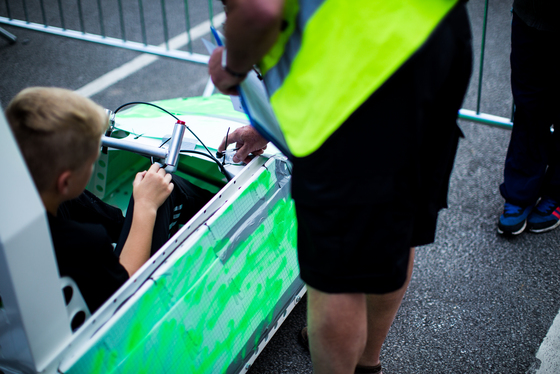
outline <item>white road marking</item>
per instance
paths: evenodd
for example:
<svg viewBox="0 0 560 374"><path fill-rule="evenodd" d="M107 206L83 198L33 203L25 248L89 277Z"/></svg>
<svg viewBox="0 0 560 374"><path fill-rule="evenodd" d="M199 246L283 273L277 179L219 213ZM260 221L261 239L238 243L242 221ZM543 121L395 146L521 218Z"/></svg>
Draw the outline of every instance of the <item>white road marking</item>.
<svg viewBox="0 0 560 374"><path fill-rule="evenodd" d="M123 79L148 66L159 59L159 57L151 54L143 54L109 72L80 88L76 92L81 95L86 97L90 97L106 89ZM193 41L209 33L210 31L210 21L208 20L194 27L190 31L191 37ZM169 49L177 49L183 47L188 43L187 33L185 32L169 40ZM213 17L213 24L220 24L225 21L225 14L223 12ZM165 47L165 43L161 43L158 47Z"/></svg>
<svg viewBox="0 0 560 374"><path fill-rule="evenodd" d="M556 374L560 373L560 312L554 320L536 355L536 356L541 362L539 369L535 372L538 374Z"/></svg>

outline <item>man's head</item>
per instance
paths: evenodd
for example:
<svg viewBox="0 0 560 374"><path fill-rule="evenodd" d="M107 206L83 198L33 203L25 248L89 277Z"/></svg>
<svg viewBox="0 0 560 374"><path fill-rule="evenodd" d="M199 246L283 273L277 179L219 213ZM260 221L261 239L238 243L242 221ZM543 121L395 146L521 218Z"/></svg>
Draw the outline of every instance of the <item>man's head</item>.
<svg viewBox="0 0 560 374"><path fill-rule="evenodd" d="M106 130L108 123L108 119L104 109L89 99L83 97L69 90L59 88L33 87L21 91L9 104L6 110L6 116L33 178L38 191L42 193L56 189L61 175L66 172L78 174L84 178L84 168L88 166L91 173L91 160L94 161L99 149L101 136Z"/></svg>

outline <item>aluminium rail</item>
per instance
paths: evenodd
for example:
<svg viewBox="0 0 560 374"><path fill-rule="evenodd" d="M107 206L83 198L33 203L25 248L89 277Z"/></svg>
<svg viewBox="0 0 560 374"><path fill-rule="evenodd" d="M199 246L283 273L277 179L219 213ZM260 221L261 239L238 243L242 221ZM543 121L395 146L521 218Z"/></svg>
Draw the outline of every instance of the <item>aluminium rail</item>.
<svg viewBox="0 0 560 374"><path fill-rule="evenodd" d="M489 0L485 0L481 42L480 55L480 61L478 74L477 99L476 110L460 109L459 114L459 118L473 121L501 128L511 129L513 125L514 110L512 108L512 113L509 119L504 117L496 116L491 114L481 113L480 109L482 93L483 70L484 66L484 59L486 43L486 34L488 19L488 8Z"/></svg>
<svg viewBox="0 0 560 374"><path fill-rule="evenodd" d="M207 64L209 56L193 52L192 42L199 35L193 35L193 31L202 28L206 30L225 19L225 13L215 14L217 1L213 0L190 0L161 0L157 2L141 0L120 0L109 2L101 0L86 2L82 0L4 0L3 5L0 1L0 24L18 27L95 43L117 47L200 64ZM199 19L205 18L196 28L190 28L193 21L193 2ZM174 38L169 37L172 27L185 32ZM13 34L2 32L2 36L14 40ZM148 40L161 40L163 37L163 42L157 45L148 42ZM204 2L208 10L202 16L200 11ZM186 50L179 50L186 45Z"/></svg>

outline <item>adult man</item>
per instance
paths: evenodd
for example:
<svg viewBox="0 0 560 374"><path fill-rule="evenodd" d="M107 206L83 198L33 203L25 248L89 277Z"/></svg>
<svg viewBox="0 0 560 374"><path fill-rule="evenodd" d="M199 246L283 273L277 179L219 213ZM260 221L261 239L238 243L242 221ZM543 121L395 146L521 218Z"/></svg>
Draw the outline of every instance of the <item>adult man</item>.
<svg viewBox="0 0 560 374"><path fill-rule="evenodd" d="M305 0L228 0L225 30L227 57L223 59L223 48L216 49L210 59L209 70L215 84L222 92L232 94L254 64L258 64L263 74L273 107L293 157L292 195L295 201L298 221L298 256L302 278L308 286L308 330L314 373L381 373L380 350L410 280L415 247L434 241L437 212L446 205L447 187L460 132L455 122L470 77L471 63L470 29L464 5L454 0L375 1ZM260 151L267 143L252 128L246 127L229 135L229 143L237 142L238 151L234 159L244 160L251 151Z"/></svg>

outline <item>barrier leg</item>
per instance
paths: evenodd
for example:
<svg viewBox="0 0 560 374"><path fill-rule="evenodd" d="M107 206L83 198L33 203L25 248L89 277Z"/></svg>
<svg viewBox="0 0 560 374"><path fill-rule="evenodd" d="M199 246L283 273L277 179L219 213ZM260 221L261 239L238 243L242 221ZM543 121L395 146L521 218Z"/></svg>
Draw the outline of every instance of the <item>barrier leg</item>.
<svg viewBox="0 0 560 374"><path fill-rule="evenodd" d="M1 36L8 40L10 44L14 44L15 43L17 39L15 35L12 34L4 29L0 27L0 36Z"/></svg>

